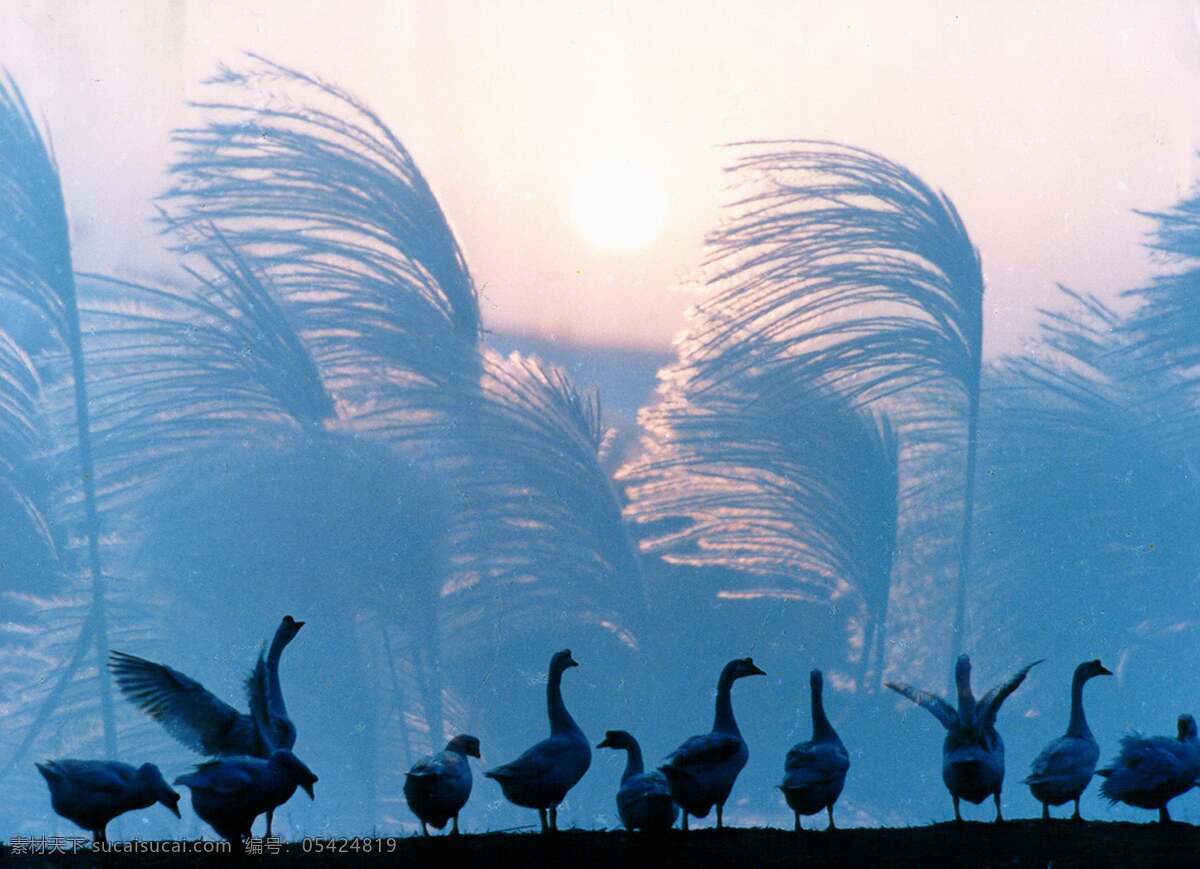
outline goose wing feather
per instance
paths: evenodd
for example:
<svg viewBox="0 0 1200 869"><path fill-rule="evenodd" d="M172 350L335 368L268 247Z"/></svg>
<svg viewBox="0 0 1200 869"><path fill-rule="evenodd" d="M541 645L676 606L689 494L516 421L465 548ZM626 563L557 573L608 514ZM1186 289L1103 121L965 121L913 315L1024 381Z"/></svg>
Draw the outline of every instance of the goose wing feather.
<svg viewBox="0 0 1200 869"><path fill-rule="evenodd" d="M743 740L733 735L716 733L710 733L689 738L666 758L666 763L673 767L680 768L699 767L723 763L735 757L743 744Z"/></svg>
<svg viewBox="0 0 1200 869"><path fill-rule="evenodd" d="M1084 774L1090 775L1097 761L1099 749L1095 741L1072 737L1061 737L1048 744L1032 763L1030 775L1023 780L1027 784L1040 784L1074 777Z"/></svg>
<svg viewBox="0 0 1200 869"><path fill-rule="evenodd" d="M253 753L253 747L230 744L246 741L240 733L240 713L207 690L201 683L170 667L114 650L109 657L110 669L120 689L125 696L161 724L178 741L198 752L211 755L228 754L232 750Z"/></svg>
<svg viewBox="0 0 1200 869"><path fill-rule="evenodd" d="M785 761L785 772L784 787L800 787L835 781L845 776L850 766L848 754L842 746L834 743L814 742L805 742L797 745L790 750Z"/></svg>
<svg viewBox="0 0 1200 869"><path fill-rule="evenodd" d="M226 796L231 796L243 793L254 786L255 780L251 770L234 759L222 759L208 762L200 765L191 773L177 778L175 784L185 785L193 789Z"/></svg>
<svg viewBox="0 0 1200 869"><path fill-rule="evenodd" d="M887 687L905 697L933 714L946 729L950 729L959 723L959 717L956 710L940 697L922 689L915 688L905 682L885 682Z"/></svg>
<svg viewBox="0 0 1200 869"><path fill-rule="evenodd" d="M486 772L485 776L499 780L527 780L540 779L551 775L563 760L577 748L573 741L552 737L530 747L516 759Z"/></svg>
<svg viewBox="0 0 1200 869"><path fill-rule="evenodd" d="M975 716L977 727L982 729L994 726L997 715L1002 704L1023 682L1031 669L1041 663L1045 659L1040 659L1029 664L1008 679L987 692L976 707Z"/></svg>
<svg viewBox="0 0 1200 869"><path fill-rule="evenodd" d="M67 759L59 761L49 761L45 764L38 765L44 776L50 778L46 773L46 769L50 770L56 780L67 780L73 785L95 793L120 793L125 789L133 771L125 765L98 761L88 761Z"/></svg>

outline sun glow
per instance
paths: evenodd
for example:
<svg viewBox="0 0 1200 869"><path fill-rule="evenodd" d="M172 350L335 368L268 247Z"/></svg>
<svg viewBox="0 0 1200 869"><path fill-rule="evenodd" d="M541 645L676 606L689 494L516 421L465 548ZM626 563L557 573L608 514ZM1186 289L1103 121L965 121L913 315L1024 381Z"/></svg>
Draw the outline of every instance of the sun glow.
<svg viewBox="0 0 1200 869"><path fill-rule="evenodd" d="M666 216L666 196L660 179L645 167L629 161L613 160L595 164L576 180L571 197L571 214L577 230L590 245L601 250L624 253L643 249L657 238L662 230Z"/></svg>

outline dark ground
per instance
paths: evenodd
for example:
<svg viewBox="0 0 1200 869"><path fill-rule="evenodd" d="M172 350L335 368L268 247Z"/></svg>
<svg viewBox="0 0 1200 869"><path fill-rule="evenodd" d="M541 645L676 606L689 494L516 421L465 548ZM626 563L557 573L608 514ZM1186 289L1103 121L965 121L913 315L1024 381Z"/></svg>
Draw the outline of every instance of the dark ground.
<svg viewBox="0 0 1200 869"><path fill-rule="evenodd" d="M403 838L372 843L373 855L343 844L340 853L312 853L316 847L292 843L279 855L245 856L238 861L252 866L264 860L276 866L323 864L352 866L371 864L448 869L459 866L488 867L569 867L575 869L618 866L687 867L705 866L772 867L800 866L973 867L1131 867L1200 865L1200 827L1179 824L1166 829L1151 824L1014 821L999 827L977 823L894 829L857 829L797 834L775 829L702 830L654 838L620 832L566 831L548 839L534 834L492 834L447 838ZM97 866L137 865L144 866L196 865L213 857L146 855L71 856L13 855L5 848L0 849L0 864L6 867Z"/></svg>

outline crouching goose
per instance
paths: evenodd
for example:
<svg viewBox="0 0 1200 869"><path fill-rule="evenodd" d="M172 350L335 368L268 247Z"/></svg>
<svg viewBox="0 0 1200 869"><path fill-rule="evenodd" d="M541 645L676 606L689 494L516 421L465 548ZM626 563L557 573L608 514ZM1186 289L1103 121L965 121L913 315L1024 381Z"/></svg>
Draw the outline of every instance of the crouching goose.
<svg viewBox="0 0 1200 869"><path fill-rule="evenodd" d="M1092 779L1099 754L1099 746L1088 726L1084 712L1082 700L1084 683L1093 678L1113 674L1097 659L1079 664L1075 670L1072 681L1069 723L1065 735L1050 742L1033 762L1030 775L1024 780L1033 795L1043 805L1043 819L1050 820L1049 807L1062 805L1070 800L1074 802L1073 820L1080 821L1080 797Z"/></svg>
<svg viewBox="0 0 1200 869"><path fill-rule="evenodd" d="M989 795L994 799L997 823L1002 822L1001 795L1005 769L1003 741L995 727L996 717L1002 704L1024 681L1030 669L1043 661L1032 662L1006 681L991 689L977 704L970 685L971 664L968 655L961 655L957 661L955 674L958 699L957 710L940 697L904 683L887 682L887 686L932 713L947 730L943 746L942 778L953 799L955 820L961 823L960 800L965 799L974 804L981 804Z"/></svg>
<svg viewBox="0 0 1200 869"><path fill-rule="evenodd" d="M249 838L254 820L259 815L270 812L288 801L298 787L304 788L310 799L314 798L313 786L319 779L291 750L278 749L266 760L247 756L222 758L202 764L193 772L176 778L175 783L190 788L193 810L220 835L232 843Z"/></svg>
<svg viewBox="0 0 1200 869"><path fill-rule="evenodd" d="M710 733L692 737L684 742L659 768L668 780L671 796L682 809L682 830L688 830L688 815L704 818L715 804L717 827L723 828L723 807L740 772L748 760L748 748L742 737L733 713L731 694L733 683L740 678L766 674L749 658L732 660L724 667L718 681L713 728Z"/></svg>
<svg viewBox="0 0 1200 869"><path fill-rule="evenodd" d="M1190 790L1200 776L1200 746L1195 719L1189 713L1178 716L1177 737L1145 737L1132 733L1122 738L1119 754L1108 767L1096 771L1105 779L1101 786L1101 793L1113 804L1120 802L1139 808L1158 809L1160 822L1165 825L1171 820L1167 807L1170 800Z"/></svg>
<svg viewBox="0 0 1200 869"><path fill-rule="evenodd" d="M823 703L823 677L820 670L813 670L810 675L810 685L813 727L812 738L793 747L786 756L784 780L780 787L789 806L794 812L796 832L801 830L800 815L815 815L822 810L828 811L829 829L835 829L833 807L841 793L850 764L848 753L825 713Z"/></svg>
<svg viewBox="0 0 1200 869"><path fill-rule="evenodd" d="M678 815L678 809L671 797L666 777L659 771L644 772L643 758L639 743L629 732L621 730L610 730L596 747L623 750L627 751L627 760L616 799L619 815L626 829L652 831L667 830L672 827Z"/></svg>
<svg viewBox="0 0 1200 869"><path fill-rule="evenodd" d="M146 808L159 803L181 818L178 806L180 795L169 787L157 766L147 763L137 768L128 764L112 761L61 759L35 764L50 790L52 807L56 813L93 834L94 843L106 842L106 826L116 817L129 811Z"/></svg>
<svg viewBox="0 0 1200 869"><path fill-rule="evenodd" d="M406 775L404 794L410 808L420 821L423 835L429 836L427 825L431 824L438 830L442 830L450 819L453 823L451 834L459 834L458 815L468 800L472 789L472 774L467 757L480 758L480 742L475 736L460 734L451 739L443 751L423 758L416 763Z"/></svg>
<svg viewBox="0 0 1200 869"><path fill-rule="evenodd" d="M591 763L591 749L586 737L566 709L561 692L562 675L567 669L578 666L569 650L562 650L551 658L547 687L547 707L551 733L549 738L529 748L514 761L486 772L485 776L498 781L506 799L518 806L538 809L542 833L557 829L557 808L568 792L585 774Z"/></svg>

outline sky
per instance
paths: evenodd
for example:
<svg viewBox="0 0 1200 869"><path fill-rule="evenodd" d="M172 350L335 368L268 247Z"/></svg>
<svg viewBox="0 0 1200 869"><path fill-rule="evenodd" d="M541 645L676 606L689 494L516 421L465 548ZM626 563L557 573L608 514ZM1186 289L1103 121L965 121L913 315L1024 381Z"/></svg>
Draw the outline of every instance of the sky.
<svg viewBox="0 0 1200 869"><path fill-rule="evenodd" d="M754 138L827 138L875 150L911 168L954 199L984 259L988 355L1014 350L1033 332L1038 306L1053 305L1058 282L1110 298L1147 278L1153 264L1142 246L1149 223L1133 210L1166 208L1192 187L1200 129L1200 4L1192 2L885 3L881 2L338 2L9 0L0 7L0 57L51 130L69 199L78 267L144 278L161 275L170 263L150 220L171 154L169 131L198 117L184 102L203 96L202 79L249 50L340 83L371 105L413 152L451 220L480 288L488 328L588 344L665 348L679 331L702 275L703 241L728 196L723 143Z"/></svg>

